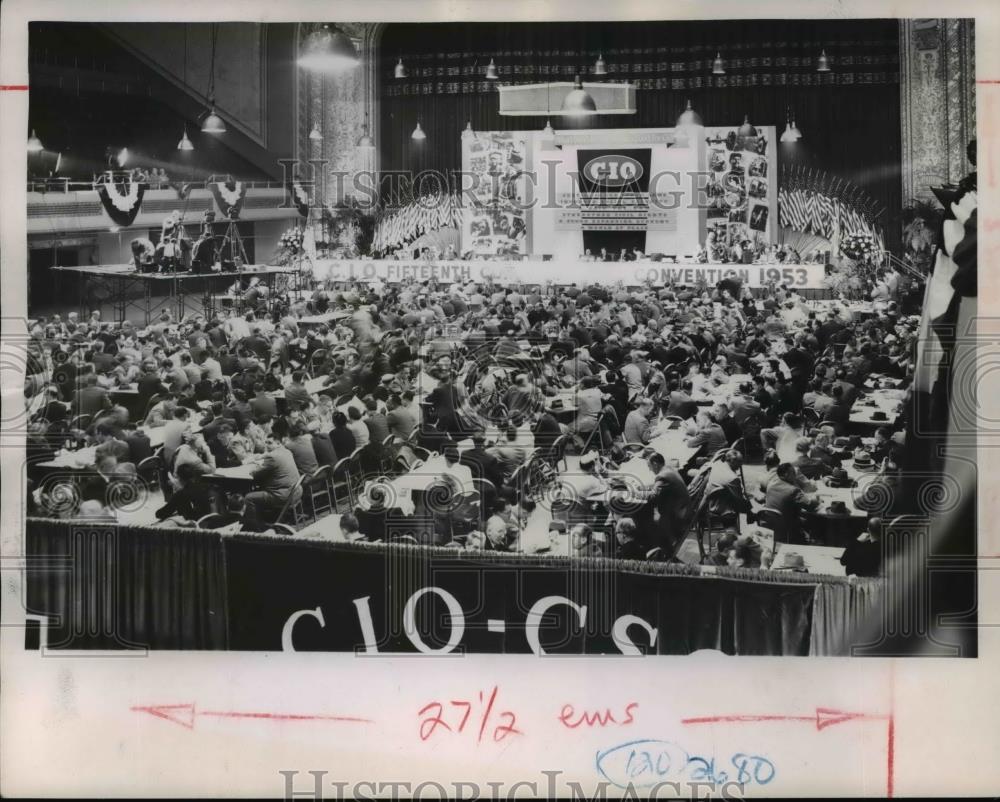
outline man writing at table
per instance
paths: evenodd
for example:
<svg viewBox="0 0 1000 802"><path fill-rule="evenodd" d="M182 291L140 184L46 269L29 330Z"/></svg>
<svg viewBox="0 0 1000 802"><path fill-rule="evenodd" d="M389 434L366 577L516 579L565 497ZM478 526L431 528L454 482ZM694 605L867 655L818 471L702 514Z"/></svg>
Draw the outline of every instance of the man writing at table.
<svg viewBox="0 0 1000 802"><path fill-rule="evenodd" d="M257 489L245 495L244 526L255 531L263 523L265 518L276 516L294 494L293 503L302 497L302 489L296 485L301 477L291 451L281 443L272 443L269 451L265 453L258 467L252 472L252 478Z"/></svg>
<svg viewBox="0 0 1000 802"><path fill-rule="evenodd" d="M750 511L750 505L745 492L742 475L742 454L738 451L729 449L722 460L715 462L710 470L705 495L708 502L710 513L718 518L727 526L734 525L739 514Z"/></svg>
<svg viewBox="0 0 1000 802"><path fill-rule="evenodd" d="M625 420L624 429L624 439L626 443L639 443L644 444L648 443L652 436L652 427L651 420L655 408L651 398L644 397L640 400L638 408L629 412Z"/></svg>
<svg viewBox="0 0 1000 802"><path fill-rule="evenodd" d="M765 505L781 513L787 528L789 543L801 542L802 533L800 518L801 513L816 509L819 504L819 497L804 494L797 483L796 470L792 463L784 462L777 467L775 479L768 483L765 494Z"/></svg>
<svg viewBox="0 0 1000 802"><path fill-rule="evenodd" d="M687 439L685 441L685 445L690 448L698 448L704 446L704 453L709 457L728 445L725 433L721 426L716 422L707 411L702 411L697 414L695 426L689 426Z"/></svg>
<svg viewBox="0 0 1000 802"><path fill-rule="evenodd" d="M304 372L295 370L292 374L292 381L284 390L286 404L289 410L302 409L306 409L312 402L312 397L308 390L304 384Z"/></svg>
<svg viewBox="0 0 1000 802"><path fill-rule="evenodd" d="M580 456L579 465L582 473L573 482L576 493L576 500L584 502L590 499L597 498L604 495L608 489L608 484L604 477L599 474L599 462L597 452L592 451Z"/></svg>

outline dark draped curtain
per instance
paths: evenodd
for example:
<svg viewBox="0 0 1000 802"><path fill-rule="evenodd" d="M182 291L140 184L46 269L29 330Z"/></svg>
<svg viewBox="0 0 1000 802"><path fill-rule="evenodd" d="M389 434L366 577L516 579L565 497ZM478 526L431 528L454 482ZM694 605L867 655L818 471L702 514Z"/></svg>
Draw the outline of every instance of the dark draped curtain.
<svg viewBox="0 0 1000 802"><path fill-rule="evenodd" d="M325 625L310 616L294 627L293 645L297 650L353 651L366 641L359 610L366 609L381 652L415 652L405 632L403 610L414 593L433 585L454 596L466 621L459 649L472 653L528 653L530 649L525 632L527 613L540 598L564 597L588 609L582 629L575 612L562 604L549 609L539 624L539 639L546 652L564 654L618 654L613 627L626 616L638 617L658 631L651 649L644 628L631 624L627 635L643 653L681 655L708 648L732 655L838 655L878 637L883 595L882 583L722 567L709 577L697 566L596 559L581 561L559 557L456 552L452 549L383 544L343 544L251 535L223 536L212 531L118 526L110 522L27 519L26 612L47 618L46 641L50 649L184 649L281 650L283 625L298 611L321 609ZM417 607L416 627L428 645L439 649L451 634L450 612L432 592ZM507 622L504 632L492 631L485 625L490 619Z"/></svg>
<svg viewBox="0 0 1000 802"><path fill-rule="evenodd" d="M898 22L894 20L753 20L617 22L390 24L383 33L377 92L380 100L380 148L382 169L412 172L461 169L461 131L469 120L476 130L541 130L545 116L501 117L496 83L484 79L485 66L494 58L503 84L571 80L577 71L585 80L603 80L588 75L599 53L609 65L606 80L635 84L637 114L600 116L573 123L573 127L619 128L671 127L689 99L707 126L739 125L747 114L753 124L783 127L790 108L804 137L798 144L779 146L779 162L804 164L862 188L884 211L879 218L889 246L899 245L898 214L905 200L901 196L901 171ZM711 62L718 51L726 60L726 76L711 76ZM823 48L832 61L831 73L816 73L816 59ZM394 79L392 69L400 57L410 72L406 79ZM410 137L417 120L428 137L418 145ZM554 127L569 128L570 118L553 117Z"/></svg>
<svg viewBox="0 0 1000 802"><path fill-rule="evenodd" d="M541 598L560 595L587 607L587 620L580 630L576 613L560 604L544 615L539 631L542 647L553 654L619 654L612 631L620 616L638 616L659 631L656 644L650 650L646 633L633 625L628 636L647 654L683 655L706 648L732 655L804 655L849 641L848 631L835 640L821 632L817 646L812 646L814 594L819 578L721 569L718 575L703 577L699 567L603 560L572 561L559 557L456 553L451 549L374 544L297 543L259 536L237 536L224 539L229 573L230 647L235 650L280 650L282 627L295 611L322 609L324 626L310 616L295 626L293 644L298 651L353 651L364 642L356 600L366 600L380 652L415 652L415 647L406 634L401 612L414 592L432 585L450 593L461 606L465 625L459 648L470 653L530 653L524 625L528 610ZM451 631L449 611L435 595L426 595L417 611L416 627L430 647L441 648ZM853 592L848 582L833 580L835 598ZM507 623L504 632L490 631L485 624L490 619Z"/></svg>
<svg viewBox="0 0 1000 802"><path fill-rule="evenodd" d="M27 519L26 544L30 567L27 572L27 613L48 616L47 646L56 649L128 649L133 648L203 650L227 648L227 607L226 576L221 536L210 531L144 528L87 521Z"/></svg>

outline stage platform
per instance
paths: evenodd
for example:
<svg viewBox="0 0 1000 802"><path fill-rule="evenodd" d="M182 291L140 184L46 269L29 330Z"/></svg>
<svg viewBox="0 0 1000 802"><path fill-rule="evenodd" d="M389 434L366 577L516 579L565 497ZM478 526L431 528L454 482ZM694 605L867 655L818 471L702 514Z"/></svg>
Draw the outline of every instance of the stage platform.
<svg viewBox="0 0 1000 802"><path fill-rule="evenodd" d="M111 305L113 321L119 322L128 318L130 311L138 311L145 326L165 309L172 309L177 320L193 314L212 315L222 307L222 299L232 299L232 307L242 312L242 296L221 295L220 290L242 278L257 278L268 290L268 296L303 289L303 274L299 268L290 266L249 265L238 271L199 273L188 272L170 273L140 273L130 264L111 264L107 265L51 267L56 271L80 276L79 309L81 319L86 319L92 310L106 304Z"/></svg>

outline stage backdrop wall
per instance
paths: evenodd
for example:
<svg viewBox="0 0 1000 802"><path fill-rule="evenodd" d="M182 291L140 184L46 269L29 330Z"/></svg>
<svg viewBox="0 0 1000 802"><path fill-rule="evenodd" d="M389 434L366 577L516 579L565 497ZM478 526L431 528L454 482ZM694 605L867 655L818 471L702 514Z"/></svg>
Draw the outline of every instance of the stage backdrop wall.
<svg viewBox="0 0 1000 802"><path fill-rule="evenodd" d="M383 33L378 78L380 163L383 170L459 169L461 165L461 130L469 120L476 130L543 129L546 117L501 117L495 83L483 79L485 65L494 57L503 84L571 80L576 71L593 81L588 72L600 52L608 63L608 81L628 81L636 87L637 114L601 116L573 123L577 127L619 128L672 126L689 98L707 126L727 125L748 115L752 123L784 129L787 110L791 109L804 136L798 144L778 146L778 161L804 162L862 186L886 211L881 218L890 247L899 243L898 227L888 219L902 207L900 159L899 22L874 19L825 21L767 20L573 23L390 24ZM816 73L815 59L824 47L834 66L830 73ZM711 61L719 51L726 60L726 76L711 76ZM416 146L409 137L418 119L428 138ZM408 67L409 78L395 80L392 69L400 57ZM552 118L555 128L569 128L570 118Z"/></svg>
<svg viewBox="0 0 1000 802"><path fill-rule="evenodd" d="M560 260L574 259L588 251L596 255L606 246L612 255L622 248L694 261L710 227L720 245L745 240L775 242L777 230L777 165L774 127L760 126L749 136L740 136L736 124L726 127L687 126L680 128L558 130L553 134L528 130L481 132L462 135L463 207L461 253L492 256L544 255Z"/></svg>

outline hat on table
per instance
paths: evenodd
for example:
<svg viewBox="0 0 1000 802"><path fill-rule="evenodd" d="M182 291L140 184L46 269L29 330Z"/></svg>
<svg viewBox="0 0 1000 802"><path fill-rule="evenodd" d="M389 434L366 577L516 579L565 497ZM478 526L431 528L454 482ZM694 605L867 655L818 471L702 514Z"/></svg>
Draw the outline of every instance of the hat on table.
<svg viewBox="0 0 1000 802"><path fill-rule="evenodd" d="M855 485L854 481L850 478L845 468L839 467L833 470L827 481L828 486L833 487L852 487Z"/></svg>
<svg viewBox="0 0 1000 802"><path fill-rule="evenodd" d="M779 560L771 566L772 570L789 570L799 572L807 572L804 559L802 555L793 551L783 551L780 556Z"/></svg>
<svg viewBox="0 0 1000 802"><path fill-rule="evenodd" d="M840 500L835 500L829 505L828 510L829 513L839 515L849 515L850 513L845 501Z"/></svg>
<svg viewBox="0 0 1000 802"><path fill-rule="evenodd" d="M866 451L859 451L855 453L853 460L854 468L861 470L871 470L874 466L874 462L871 454Z"/></svg>

